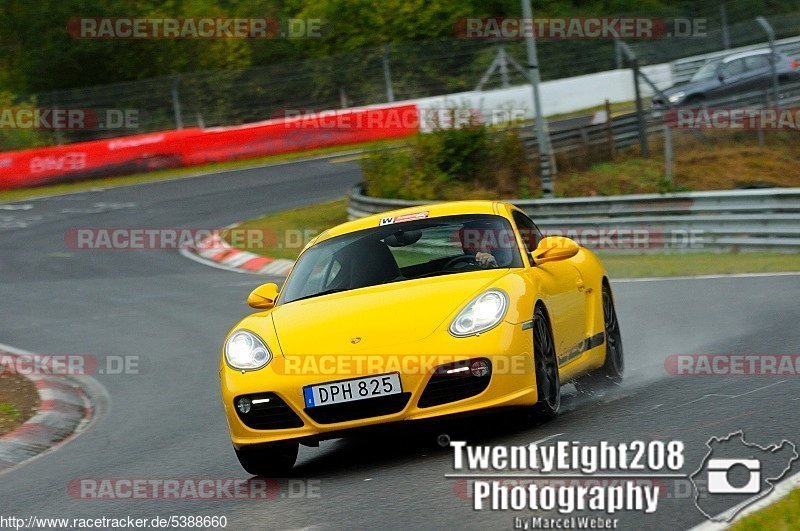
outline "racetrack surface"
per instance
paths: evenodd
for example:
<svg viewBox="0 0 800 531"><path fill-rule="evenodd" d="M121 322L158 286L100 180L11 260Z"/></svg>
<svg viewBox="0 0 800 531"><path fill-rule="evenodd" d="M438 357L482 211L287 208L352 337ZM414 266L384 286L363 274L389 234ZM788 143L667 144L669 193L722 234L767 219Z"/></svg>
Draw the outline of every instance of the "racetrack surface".
<svg viewBox="0 0 800 531"><path fill-rule="evenodd" d="M76 478L247 478L232 452L219 399L217 368L220 343L231 324L249 311L244 298L263 278L214 269L188 260L175 251L72 250L64 244L64 234L77 227L220 227L245 218L343 196L359 179L357 164L318 160L20 202L0 211L0 341L39 353L84 353L99 356L140 356L146 360L143 375L97 375L111 396L109 410L90 430L63 448L0 477L0 515L58 517L226 515L229 529L378 527L387 528L511 528L514 516L531 517L530 511L476 512L463 494L463 483L443 477L452 471L452 450L437 447L434 435L403 434L370 440L352 439L323 442L320 448L302 448L294 478L319 480L319 498L293 498L283 495L267 501L83 500L68 496L67 485ZM627 378L622 388L599 396L578 395L566 387L565 411L557 420L539 425L492 415L445 429L485 444L526 444L540 439L625 442L637 439L682 439L686 444L687 474L701 464L707 439L743 429L749 442L767 444L800 434L800 379L796 377L668 377L663 359L675 353L797 353L800 337L797 296L800 291L800 276L764 277L617 283L615 293L625 346ZM684 529L705 521L689 497L661 500L656 514L618 514L622 528Z"/></svg>

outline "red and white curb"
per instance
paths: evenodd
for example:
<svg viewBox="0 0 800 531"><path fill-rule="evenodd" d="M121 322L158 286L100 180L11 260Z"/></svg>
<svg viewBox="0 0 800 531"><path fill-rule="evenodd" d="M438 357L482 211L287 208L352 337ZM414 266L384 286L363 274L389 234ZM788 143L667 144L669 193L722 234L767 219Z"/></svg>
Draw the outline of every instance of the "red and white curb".
<svg viewBox="0 0 800 531"><path fill-rule="evenodd" d="M277 276L285 276L294 264L292 260L274 258L260 255L234 248L218 234L214 234L197 242L193 247L181 250L181 254L188 258L210 266L236 272Z"/></svg>
<svg viewBox="0 0 800 531"><path fill-rule="evenodd" d="M13 431L0 437L0 474L50 451L69 441L88 428L98 417L101 410L105 410L108 400L108 396L104 388L95 380L87 376L22 375L30 380L36 387L40 401L38 412ZM0 343L0 356L20 357L33 354Z"/></svg>

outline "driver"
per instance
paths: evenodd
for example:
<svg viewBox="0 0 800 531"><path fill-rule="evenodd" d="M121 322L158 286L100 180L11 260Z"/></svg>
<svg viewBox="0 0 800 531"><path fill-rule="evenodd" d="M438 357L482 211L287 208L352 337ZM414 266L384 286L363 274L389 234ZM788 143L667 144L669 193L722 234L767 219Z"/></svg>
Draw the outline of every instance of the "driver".
<svg viewBox="0 0 800 531"><path fill-rule="evenodd" d="M483 249L480 251L476 252L475 257L476 261L481 268L486 269L498 266L496 258L492 255L490 249Z"/></svg>
<svg viewBox="0 0 800 531"><path fill-rule="evenodd" d="M485 223L466 223L459 231L459 237L465 255L470 255L474 257L476 263L483 269L488 269L507 266L513 259L512 249L502 247L503 242L507 240L509 235L503 233L507 231L493 224Z"/></svg>

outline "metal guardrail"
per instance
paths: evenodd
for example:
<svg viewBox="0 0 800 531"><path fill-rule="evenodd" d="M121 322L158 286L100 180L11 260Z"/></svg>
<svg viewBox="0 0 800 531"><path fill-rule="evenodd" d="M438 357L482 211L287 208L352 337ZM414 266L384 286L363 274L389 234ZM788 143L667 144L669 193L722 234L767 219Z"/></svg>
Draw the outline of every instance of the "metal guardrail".
<svg viewBox="0 0 800 531"><path fill-rule="evenodd" d="M597 230L633 230L648 231L648 235L657 235L664 240L664 248L679 248L683 250L746 250L767 249L800 252L800 188L774 188L766 189L631 195L605 197L519 200L509 200L531 216L544 233L553 232L569 235L571 231L578 235ZM357 187L350 192L347 215L352 219L396 209L427 204L431 201L410 201L367 197ZM696 246L670 246L670 242L690 236Z"/></svg>

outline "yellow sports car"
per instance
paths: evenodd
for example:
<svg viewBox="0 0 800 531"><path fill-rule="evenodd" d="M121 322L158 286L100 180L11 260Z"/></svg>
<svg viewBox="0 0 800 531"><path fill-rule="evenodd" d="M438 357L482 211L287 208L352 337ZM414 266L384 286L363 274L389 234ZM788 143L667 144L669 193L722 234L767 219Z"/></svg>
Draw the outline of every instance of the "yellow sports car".
<svg viewBox="0 0 800 531"><path fill-rule="evenodd" d="M243 318L225 338L220 366L221 393L234 449L245 471L255 475L281 474L295 465L299 444L316 445L323 439L340 437L349 430L373 425L424 419L506 406L529 407L535 414L549 418L559 412L562 382L573 381L580 386L608 385L621 381L623 369L622 343L608 276L595 254L568 238L543 235L526 213L511 204L489 201L465 201L429 205L384 213L345 223L323 232L306 246L279 292L276 284L264 284L251 292L247 303L260 311Z"/></svg>

